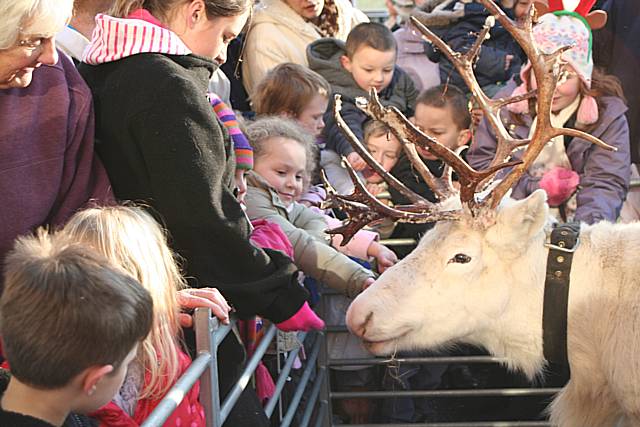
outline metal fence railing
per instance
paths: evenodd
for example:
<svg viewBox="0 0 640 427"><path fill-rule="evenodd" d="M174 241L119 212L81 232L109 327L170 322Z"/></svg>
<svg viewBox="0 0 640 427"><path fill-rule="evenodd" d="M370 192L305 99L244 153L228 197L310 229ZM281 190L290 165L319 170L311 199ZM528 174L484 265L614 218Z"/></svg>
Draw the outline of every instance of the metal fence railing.
<svg viewBox="0 0 640 427"><path fill-rule="evenodd" d="M204 408L207 427L221 427L246 387L250 385L253 374L277 333L275 325L269 325L253 354L246 364L239 378L222 401L218 381L218 366L217 353L219 345L231 330L237 320L232 320L231 325L221 325L216 318L212 317L210 309L196 309L194 316L197 356L189 367L141 426L146 427L157 427L162 425L178 406L198 379L200 382L200 401ZM326 414L327 403L319 398L325 377L323 368L318 368L316 363L323 347L324 336L322 332L315 333L299 333L297 337L300 347L286 353L286 358L275 385L275 392L265 405L265 414L270 418L277 417L281 427L289 427L296 416L301 420L296 426L305 427L312 421L312 415L316 415L316 426L321 425ZM283 409L282 393L301 348L310 338L314 338L310 348L310 354L301 378L287 406ZM284 413L283 417L273 413L279 403ZM308 387L310 390L302 408L301 403L303 394Z"/></svg>

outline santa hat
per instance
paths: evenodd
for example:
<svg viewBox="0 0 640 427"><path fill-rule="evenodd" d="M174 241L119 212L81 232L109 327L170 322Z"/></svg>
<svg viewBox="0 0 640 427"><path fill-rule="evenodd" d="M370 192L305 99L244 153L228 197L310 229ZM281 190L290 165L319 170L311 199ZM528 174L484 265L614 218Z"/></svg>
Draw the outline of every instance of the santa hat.
<svg viewBox="0 0 640 427"><path fill-rule="evenodd" d="M550 13L543 15L533 29L534 39L540 51L549 54L564 46L574 46L562 54L562 59L572 66L575 71L588 88L590 88L593 69L592 48L592 32L590 26L585 17L575 11L563 10L558 10ZM593 97L584 94L577 111L577 122L584 124L592 124L598 121L598 109L596 101ZM530 61L522 69L520 75L523 82L511 95L522 95L528 91L526 85L529 80L531 67ZM522 101L507 106L509 110L516 113L528 113L528 101ZM575 7L585 8L584 2L579 2ZM592 4L591 0L587 1Z"/></svg>

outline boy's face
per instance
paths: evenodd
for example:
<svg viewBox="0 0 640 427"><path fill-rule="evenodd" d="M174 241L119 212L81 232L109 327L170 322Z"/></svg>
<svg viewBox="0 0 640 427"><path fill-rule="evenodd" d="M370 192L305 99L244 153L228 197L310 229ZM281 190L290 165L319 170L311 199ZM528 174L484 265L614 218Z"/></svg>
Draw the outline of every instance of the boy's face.
<svg viewBox="0 0 640 427"><path fill-rule="evenodd" d="M304 147L298 142L293 140L280 137L274 137L262 143L267 144L265 152L257 158L254 158L254 170L268 182L276 191L279 197L285 206L289 206L294 201L302 194L306 168L306 152Z"/></svg>
<svg viewBox="0 0 640 427"><path fill-rule="evenodd" d="M454 150L467 143L470 137L470 131L467 129L460 129L453 119L453 112L449 106L442 108L435 107L423 104L417 104L414 117L412 119L413 123L427 135L433 138L450 149ZM417 150L424 159L435 160L438 158L418 145Z"/></svg>
<svg viewBox="0 0 640 427"><path fill-rule="evenodd" d="M513 9L514 15L514 16L518 22L524 19L530 7L533 3L533 0L516 0L516 2Z"/></svg>
<svg viewBox="0 0 640 427"><path fill-rule="evenodd" d="M391 170L398 160L402 148L400 143L394 135L386 133L378 136L370 136L366 142L366 147L377 162L381 164L385 171ZM363 170L363 174L367 182L377 184L383 181L382 177L381 177L368 167Z"/></svg>
<svg viewBox="0 0 640 427"><path fill-rule="evenodd" d="M367 46L359 47L350 59L346 56L341 56L341 64L352 76L358 86L363 90L369 92L371 88L375 88L378 93L385 89L390 83L393 75L396 57L396 50L384 51L380 51Z"/></svg>
<svg viewBox="0 0 640 427"><path fill-rule="evenodd" d="M297 118L298 123L301 125L315 137L319 136L325 125L323 117L328 105L328 98L317 93L298 115Z"/></svg>

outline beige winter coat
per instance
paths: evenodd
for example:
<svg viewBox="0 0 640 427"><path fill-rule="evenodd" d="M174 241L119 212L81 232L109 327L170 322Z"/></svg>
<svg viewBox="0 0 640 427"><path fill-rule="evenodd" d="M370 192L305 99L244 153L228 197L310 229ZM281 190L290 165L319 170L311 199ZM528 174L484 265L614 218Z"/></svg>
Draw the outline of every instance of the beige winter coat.
<svg viewBox="0 0 640 427"><path fill-rule="evenodd" d="M253 93L254 88L266 73L280 63L290 62L307 66L306 49L308 44L322 37L314 24L306 21L292 9L283 0L262 0L256 7L247 36L246 45L244 51L242 68L244 85L249 95ZM362 22L368 22L366 15L352 6L349 0L334 0L338 9L339 23L339 32L335 37L341 40L346 40L347 35L354 26Z"/></svg>
<svg viewBox="0 0 640 427"><path fill-rule="evenodd" d="M307 275L312 277L330 287L352 297L361 292L364 281L373 275L372 271L367 270L329 245L328 235L324 232L328 227L324 217L303 205L294 203L288 208L284 205L273 188L259 175L253 171L247 175L248 188L245 200L247 207L247 214L251 220L264 219L279 225L290 240L294 250L294 263Z"/></svg>

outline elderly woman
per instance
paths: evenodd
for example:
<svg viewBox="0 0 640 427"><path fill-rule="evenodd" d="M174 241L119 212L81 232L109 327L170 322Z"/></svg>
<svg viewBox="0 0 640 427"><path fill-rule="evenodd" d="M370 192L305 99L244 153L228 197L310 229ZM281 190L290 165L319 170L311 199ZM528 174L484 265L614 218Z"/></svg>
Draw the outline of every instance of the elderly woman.
<svg viewBox="0 0 640 427"><path fill-rule="evenodd" d="M71 15L73 0L5 0L0 3L0 201L0 262L10 248L15 237L29 232L40 225L59 225L91 199L110 200L111 196L107 177L101 165L94 156L94 125L91 93L70 60L56 51L54 36L64 26Z"/></svg>
<svg viewBox="0 0 640 427"><path fill-rule="evenodd" d="M306 55L306 46L321 37L333 37L344 41L353 27L362 22L367 22L368 18L360 11L353 7L349 0L262 0L257 7L247 34L242 69L244 87L251 96L255 87L269 70L279 64L288 62L308 66Z"/></svg>

